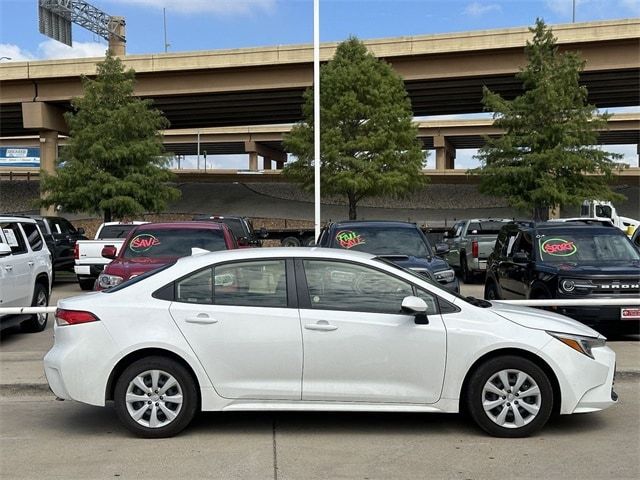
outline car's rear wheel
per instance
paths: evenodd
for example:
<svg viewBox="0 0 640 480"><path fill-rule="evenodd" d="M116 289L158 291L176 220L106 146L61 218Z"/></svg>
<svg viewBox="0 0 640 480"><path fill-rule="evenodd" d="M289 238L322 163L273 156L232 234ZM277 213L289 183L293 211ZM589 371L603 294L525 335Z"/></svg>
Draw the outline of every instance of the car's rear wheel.
<svg viewBox="0 0 640 480"><path fill-rule="evenodd" d="M141 359L128 366L117 380L114 395L115 408L119 418L130 431L139 436L149 438L163 438L175 435L184 429L194 417L198 404L198 396L195 382L189 372L176 361L163 357L155 356Z"/></svg>
<svg viewBox="0 0 640 480"><path fill-rule="evenodd" d="M462 278L465 284L471 284L473 281L473 276L472 272L468 269L468 265L466 255L461 257L460 261Z"/></svg>
<svg viewBox="0 0 640 480"><path fill-rule="evenodd" d="M291 236L284 238L281 242L281 246L286 247L300 247L302 243L301 242L299 238L292 236Z"/></svg>
<svg viewBox="0 0 640 480"><path fill-rule="evenodd" d="M545 425L551 415L553 407L553 390L549 379L542 369L530 360L516 356L502 356L488 360L477 369L469 382L466 394L467 408L475 422L484 430L491 435L499 437L526 437L537 431Z"/></svg>
<svg viewBox="0 0 640 480"><path fill-rule="evenodd" d="M22 329L27 332L42 332L46 327L48 318L48 314L45 313L33 314L30 319L22 323ZM44 307L48 306L49 298L47 287L41 283L35 283L34 293L31 306L36 307Z"/></svg>

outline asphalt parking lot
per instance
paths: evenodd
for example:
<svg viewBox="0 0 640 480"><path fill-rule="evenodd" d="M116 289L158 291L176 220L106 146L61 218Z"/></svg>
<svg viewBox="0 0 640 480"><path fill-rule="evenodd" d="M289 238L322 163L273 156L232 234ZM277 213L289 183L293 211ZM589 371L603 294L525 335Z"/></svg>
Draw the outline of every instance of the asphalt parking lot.
<svg viewBox="0 0 640 480"><path fill-rule="evenodd" d="M511 440L488 437L461 415L428 414L310 413L202 413L187 430L174 439L144 440L133 437L120 425L112 408L98 408L67 401L58 403L42 386L42 357L52 343L52 324L43 333L28 335L10 332L1 337L0 364L0 478L15 479L55 478L74 479L123 478L142 479L159 477L241 479L438 479L442 478L477 479L506 477L563 479L640 478L640 372L620 375L615 384L621 399L619 405L603 412L555 418L540 434L532 438ZM72 278L62 279L55 286L52 302L81 292ZM633 337L614 342L614 349L624 346L634 364L640 364L638 342ZM482 297L482 285L463 285L462 293ZM11 382L24 386L13 390L5 388Z"/></svg>

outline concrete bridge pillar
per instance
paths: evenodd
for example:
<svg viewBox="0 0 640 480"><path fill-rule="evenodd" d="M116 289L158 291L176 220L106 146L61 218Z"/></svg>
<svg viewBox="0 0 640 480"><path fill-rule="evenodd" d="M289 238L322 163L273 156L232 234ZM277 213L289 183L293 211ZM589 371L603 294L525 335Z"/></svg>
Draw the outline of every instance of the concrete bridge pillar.
<svg viewBox="0 0 640 480"><path fill-rule="evenodd" d="M264 156L263 159L263 169L266 170L271 170L272 168L272 160L268 156Z"/></svg>
<svg viewBox="0 0 640 480"><path fill-rule="evenodd" d="M283 161L277 161L276 164L276 169L278 170L282 170L284 167L285 162Z"/></svg>
<svg viewBox="0 0 640 480"><path fill-rule="evenodd" d="M120 57L124 57L126 54L125 27L126 23L124 17L116 16L110 18L109 26L114 28L116 34L110 34L109 36L108 47L114 56Z"/></svg>
<svg viewBox="0 0 640 480"><path fill-rule="evenodd" d="M286 159L286 153L263 144L253 141L245 141L245 152L249 153L249 169L252 171L258 171L258 161L257 159L258 155L262 156L264 160L264 170L271 170L271 161L276 161L276 165L283 164ZM282 168L279 165L278 168Z"/></svg>
<svg viewBox="0 0 640 480"><path fill-rule="evenodd" d="M257 152L248 152L249 154L249 170L252 171L257 171L258 169L258 156Z"/></svg>
<svg viewBox="0 0 640 480"><path fill-rule="evenodd" d="M447 138L441 135L437 135L433 137L434 146L436 151L436 170L441 171L455 168L455 160L456 152L454 147L450 143Z"/></svg>

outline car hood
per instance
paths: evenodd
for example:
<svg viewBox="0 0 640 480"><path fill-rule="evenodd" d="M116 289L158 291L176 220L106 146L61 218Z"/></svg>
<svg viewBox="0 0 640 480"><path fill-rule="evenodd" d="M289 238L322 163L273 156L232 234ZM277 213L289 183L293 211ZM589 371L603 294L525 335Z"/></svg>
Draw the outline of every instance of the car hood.
<svg viewBox="0 0 640 480"><path fill-rule="evenodd" d="M450 267L448 263L440 258L435 256L428 258L412 256L396 255L382 255L380 256L404 268L410 269L415 268L425 268L432 272L437 272L450 269Z"/></svg>
<svg viewBox="0 0 640 480"><path fill-rule="evenodd" d="M527 328L593 337L598 337L599 333L591 328L577 321L562 315L547 311L534 308L492 301L492 306L491 311L495 314L507 320Z"/></svg>
<svg viewBox="0 0 640 480"><path fill-rule="evenodd" d="M130 278L155 269L175 261L179 257L157 257L153 258L147 257L137 257L139 258L121 259L117 259L113 261L104 269L104 273L111 275L116 275L121 277L125 280Z"/></svg>

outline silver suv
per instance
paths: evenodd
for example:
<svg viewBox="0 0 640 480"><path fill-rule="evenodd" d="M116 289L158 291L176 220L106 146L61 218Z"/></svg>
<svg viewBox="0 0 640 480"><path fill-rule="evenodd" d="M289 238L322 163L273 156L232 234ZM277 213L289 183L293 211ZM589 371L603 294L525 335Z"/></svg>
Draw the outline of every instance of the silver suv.
<svg viewBox="0 0 640 480"><path fill-rule="evenodd" d="M47 306L50 298L52 278L52 267L51 256L36 221L30 218L6 216L0 216L0 330L20 324L25 331L38 332L45 329L47 322L47 314L23 315L3 314L2 307Z"/></svg>

